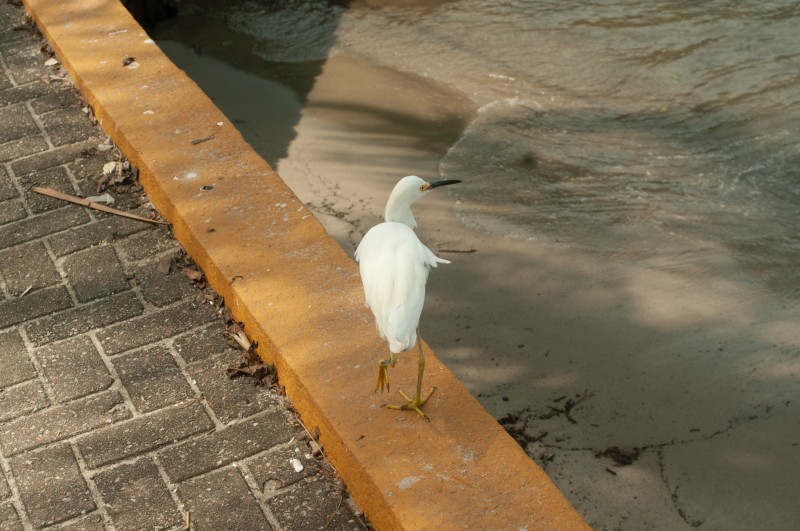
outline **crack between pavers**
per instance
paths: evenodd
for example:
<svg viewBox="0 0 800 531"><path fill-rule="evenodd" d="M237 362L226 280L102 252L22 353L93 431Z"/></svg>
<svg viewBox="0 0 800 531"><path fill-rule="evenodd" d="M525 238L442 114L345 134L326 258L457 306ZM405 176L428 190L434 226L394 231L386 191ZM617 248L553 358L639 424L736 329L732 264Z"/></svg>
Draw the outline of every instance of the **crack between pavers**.
<svg viewBox="0 0 800 531"><path fill-rule="evenodd" d="M43 367L34 353L36 348L29 338L22 323L15 327L22 340L24 346L29 359L37 374L36 378L39 382L44 392L49 403L47 407L51 407L59 404L55 396L55 393L47 381Z"/></svg>
<svg viewBox="0 0 800 531"><path fill-rule="evenodd" d="M186 506L177 494L178 486L173 483L162 464L160 458L155 454L149 457L154 464L171 497L177 508L187 523L186 528L187 531L190 529L190 517L186 510ZM133 461L137 461L147 457L137 456Z"/></svg>
<svg viewBox="0 0 800 531"><path fill-rule="evenodd" d="M107 389L117 391L122 397L124 403L131 415L131 419L142 415L137 410L131 397L118 372L112 360L106 353L100 341L96 336L96 331L84 334L89 338L109 373L113 379L113 384Z"/></svg>
<svg viewBox="0 0 800 531"><path fill-rule="evenodd" d="M71 441L69 444L78 465L79 470L90 493L95 504L95 510L103 519L106 528L113 529L113 523L111 518L107 511L103 498L93 479L93 475L89 473L89 469L75 441Z"/></svg>
<svg viewBox="0 0 800 531"><path fill-rule="evenodd" d="M14 507L21 523L26 530L33 529L28 516L27 511L22 501L15 477L12 473L8 460L4 454L4 452L0 452L0 468L2 468L5 478L11 492L11 503Z"/></svg>
<svg viewBox="0 0 800 531"><path fill-rule="evenodd" d="M23 159L27 157L22 157L16 158L7 161L3 164L5 171L11 182L12 186L16 189L19 199L22 204L26 214L26 219L29 218L44 214L45 213L34 214L31 210L26 197L27 197L26 190L22 187L16 174L12 168L12 163ZM33 154L29 156L34 156L37 154ZM24 243L23 241L18 243Z"/></svg>
<svg viewBox="0 0 800 531"><path fill-rule="evenodd" d="M48 238L39 238L45 250L61 280L60 284L54 284L57 285L63 285L69 294L73 308L80 304L74 289L69 281L69 278L66 272L63 268L63 263L67 257L63 257L59 260L54 251L53 251Z"/></svg>
<svg viewBox="0 0 800 531"><path fill-rule="evenodd" d="M232 464L239 472L243 477L263 514L275 531L283 531L283 527L266 502L272 497L267 497L263 491L258 485L245 460L240 461ZM287 487L286 491L290 491Z"/></svg>
<svg viewBox="0 0 800 531"><path fill-rule="evenodd" d="M54 150L55 146L40 117L33 109L31 102L33 100L26 100L24 104L30 115L40 132L46 143L49 148L43 152L49 152Z"/></svg>
<svg viewBox="0 0 800 531"><path fill-rule="evenodd" d="M12 88L16 88L20 86L16 81L11 74L11 70L8 65L2 52L0 52L0 69L2 69L4 74L11 84Z"/></svg>
<svg viewBox="0 0 800 531"><path fill-rule="evenodd" d="M216 414L207 401L203 393L197 385L195 380L186 370L188 365L174 346L174 340L167 345L167 349L178 367L180 372L194 394L194 398L199 402L214 425L214 430L219 431L225 429L226 425L220 421Z"/></svg>

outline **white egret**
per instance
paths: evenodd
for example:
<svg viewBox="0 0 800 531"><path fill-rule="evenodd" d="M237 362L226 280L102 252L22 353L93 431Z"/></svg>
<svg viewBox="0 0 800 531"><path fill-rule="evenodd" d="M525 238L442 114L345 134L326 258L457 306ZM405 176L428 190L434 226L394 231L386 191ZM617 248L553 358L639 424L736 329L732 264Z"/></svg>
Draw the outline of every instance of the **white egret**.
<svg viewBox="0 0 800 531"><path fill-rule="evenodd" d="M416 396L412 399L401 390L399 392L407 402L399 406L387 405L391 409L413 410L427 420L426 415L420 410L434 393L435 387L423 398L421 394L425 360L418 334L418 326L424 302L425 286L430 268L449 261L437 257L419 239L414 231L417 225L410 207L428 191L437 187L462 182L458 180L442 180L429 183L414 175L403 178L396 184L389 197L384 214L385 221L371 228L364 237L355 252L355 258L359 264L366 302L374 316L380 337L387 340L389 348L389 359L379 361L376 390L389 390L388 368L396 366L396 355L413 347L416 341L419 350L418 373Z"/></svg>

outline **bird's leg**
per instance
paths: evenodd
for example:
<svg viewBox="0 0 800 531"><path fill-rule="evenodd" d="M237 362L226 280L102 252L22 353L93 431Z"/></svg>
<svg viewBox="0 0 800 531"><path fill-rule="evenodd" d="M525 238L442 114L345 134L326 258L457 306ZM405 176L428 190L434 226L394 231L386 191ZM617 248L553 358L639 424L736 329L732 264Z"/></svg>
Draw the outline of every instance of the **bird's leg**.
<svg viewBox="0 0 800 531"><path fill-rule="evenodd" d="M437 387L433 387L423 399L421 395L423 377L425 365L425 360L420 337L418 332L417 342L419 351L418 368L418 374L416 395L413 400L400 389L398 391L404 399L409 402L400 406L391 405L385 406L390 409L395 409L406 410L410 409L415 411L426 420L430 420L420 408L424 406L434 393Z"/></svg>
<svg viewBox="0 0 800 531"><path fill-rule="evenodd" d="M389 392L389 380L388 369L389 367L394 368L397 362L395 354L390 351L390 358L387 360L380 360L378 366L378 377L375 392L379 389L383 392L384 386Z"/></svg>

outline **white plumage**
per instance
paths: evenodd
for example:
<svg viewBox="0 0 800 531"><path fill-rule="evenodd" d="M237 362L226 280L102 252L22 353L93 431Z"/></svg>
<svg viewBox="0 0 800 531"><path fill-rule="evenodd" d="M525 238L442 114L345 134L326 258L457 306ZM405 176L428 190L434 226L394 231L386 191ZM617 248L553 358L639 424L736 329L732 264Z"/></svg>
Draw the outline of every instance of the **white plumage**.
<svg viewBox="0 0 800 531"><path fill-rule="evenodd" d="M425 286L430 268L449 261L437 257L420 241L414 231L416 223L410 208L425 192L436 187L461 182L456 180L446 180L429 183L416 176L407 176L399 181L390 195L384 215L385 222L379 224L369 230L360 243L355 254L360 270L366 302L375 317L378 333L389 343L390 359L379 362L378 388L389 387L388 367L394 367L396 360L394 355L412 348L417 340L417 331L425 297ZM426 418L419 408L427 401L433 391L423 400L420 396L424 359L420 344L417 395L413 401L400 391L409 403L403 406L387 406L402 409L413 409Z"/></svg>
<svg viewBox="0 0 800 531"><path fill-rule="evenodd" d="M387 340L391 352L400 353L413 347L416 341L416 333L425 298L425 286L430 268L449 261L436 257L417 237L412 228L399 222L390 221L374 226L364 237L356 252L356 259L359 263L366 301L375 317L378 331L381 337Z"/></svg>

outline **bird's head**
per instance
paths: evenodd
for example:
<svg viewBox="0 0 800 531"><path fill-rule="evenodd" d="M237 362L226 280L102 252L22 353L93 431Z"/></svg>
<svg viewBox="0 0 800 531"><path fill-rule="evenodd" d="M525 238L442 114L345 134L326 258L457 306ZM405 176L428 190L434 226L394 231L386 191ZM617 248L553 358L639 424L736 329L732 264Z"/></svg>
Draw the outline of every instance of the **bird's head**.
<svg viewBox="0 0 800 531"><path fill-rule="evenodd" d="M410 209L411 205L420 198L428 191L441 186L459 183L462 181L450 179L428 182L417 176L411 175L403 178L397 183L391 193L385 209L384 217L385 221L393 221L403 223L412 228L416 228L416 222Z"/></svg>

